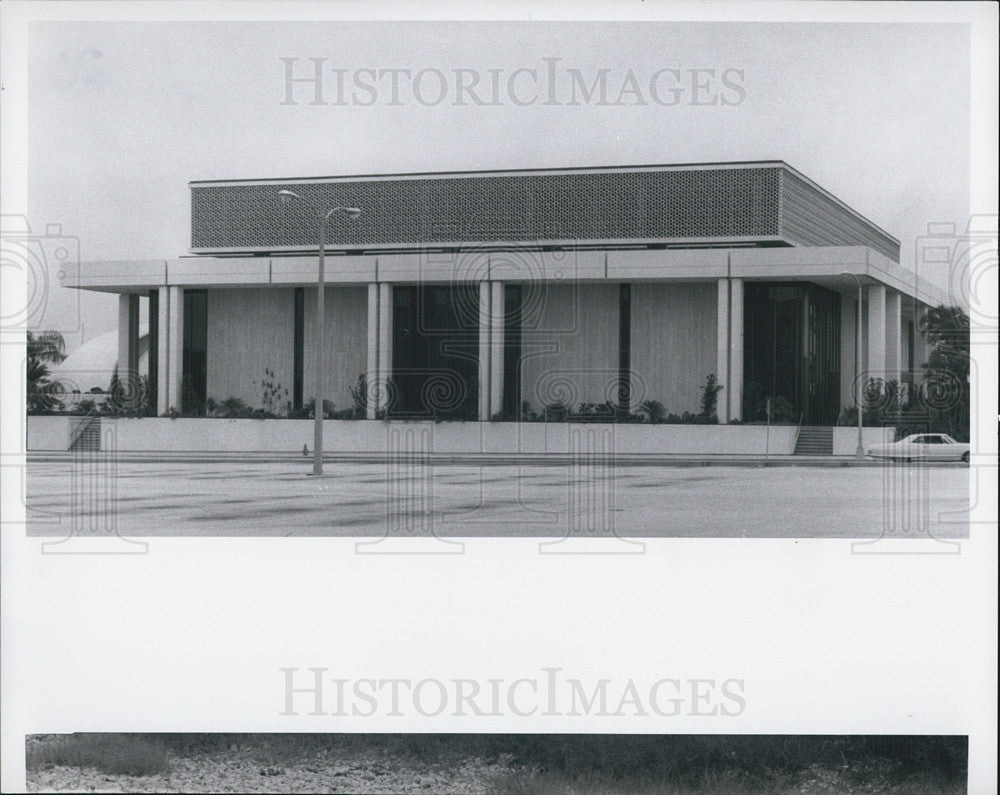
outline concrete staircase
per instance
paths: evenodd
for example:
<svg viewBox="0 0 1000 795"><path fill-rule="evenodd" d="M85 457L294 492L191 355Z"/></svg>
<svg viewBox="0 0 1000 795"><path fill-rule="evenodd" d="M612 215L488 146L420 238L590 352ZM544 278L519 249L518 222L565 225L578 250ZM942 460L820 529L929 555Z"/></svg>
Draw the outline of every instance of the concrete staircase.
<svg viewBox="0 0 1000 795"><path fill-rule="evenodd" d="M69 449L74 452L99 452L101 448L101 418L97 416L89 416L84 418L74 430L75 436Z"/></svg>
<svg viewBox="0 0 1000 795"><path fill-rule="evenodd" d="M800 429L796 442L794 455L825 456L833 455L833 427L817 427L805 426Z"/></svg>

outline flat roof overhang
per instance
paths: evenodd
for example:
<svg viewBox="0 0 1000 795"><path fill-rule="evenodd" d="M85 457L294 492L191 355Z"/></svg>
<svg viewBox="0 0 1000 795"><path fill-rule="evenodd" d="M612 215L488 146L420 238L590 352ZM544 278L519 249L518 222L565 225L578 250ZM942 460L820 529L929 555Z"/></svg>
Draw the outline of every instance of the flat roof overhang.
<svg viewBox="0 0 1000 795"><path fill-rule="evenodd" d="M880 284L930 305L955 303L946 291L875 251L858 245L825 247L634 248L599 250L541 250L528 247L481 247L460 251L431 251L369 255L329 255L325 262L325 280L329 285L364 285L377 282L404 283L440 283L481 281L532 282L631 282L714 281L726 277L757 281L810 281L846 293L856 290L855 274L865 284ZM316 285L319 264L315 255L235 257L185 257L169 260L87 262L64 268L59 282L66 287L116 293L142 293L159 287L216 288L288 287Z"/></svg>

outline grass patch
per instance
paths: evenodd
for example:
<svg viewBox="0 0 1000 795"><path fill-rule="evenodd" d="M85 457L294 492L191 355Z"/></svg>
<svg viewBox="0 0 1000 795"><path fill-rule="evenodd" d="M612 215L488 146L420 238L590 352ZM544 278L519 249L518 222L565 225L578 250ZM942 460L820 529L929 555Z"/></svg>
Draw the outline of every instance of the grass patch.
<svg viewBox="0 0 1000 795"><path fill-rule="evenodd" d="M684 787L702 787L708 775L740 773L740 786L751 790L758 782L773 781L776 774L796 776L814 766L838 770L854 770L869 776L876 761L882 777L896 783L916 777L964 780L967 766L967 738L963 736L673 735L503 734L159 734L142 736L179 754L210 753L236 748L266 753L269 759L289 762L314 753L374 753L381 757L447 765L471 756L488 762L506 759L518 766L542 773L555 773L575 777L591 775L616 779L629 775L661 781L673 781Z"/></svg>
<svg viewBox="0 0 1000 795"><path fill-rule="evenodd" d="M114 775L149 776L167 772L170 766L167 751L163 746L133 734L97 733L68 735L41 746L29 749L26 762L29 769L44 766L62 766L82 768L95 768L101 772Z"/></svg>
<svg viewBox="0 0 1000 795"><path fill-rule="evenodd" d="M28 749L28 769L46 765L92 767L109 774L150 775L168 770L168 756L225 758L239 753L262 766L260 775L275 775L295 766L306 769L340 759L378 771L457 769L472 761L498 766L489 791L504 795L589 795L640 793L655 795L751 795L780 792L838 793L848 791L918 795L957 795L966 791L967 737L958 736L681 735L480 734L80 734L58 738Z"/></svg>
<svg viewBox="0 0 1000 795"><path fill-rule="evenodd" d="M698 785L680 785L675 782L657 780L640 774L615 778L593 773L570 776L559 773L537 773L513 774L496 781L489 791L497 795L768 795L789 790L794 786L794 782L777 774L760 786L749 784L738 770L725 771L706 771Z"/></svg>
<svg viewBox="0 0 1000 795"><path fill-rule="evenodd" d="M790 792L837 793L856 790L884 793L956 795L966 792L967 744L966 737L771 736L639 735L511 735L502 740L523 770L498 780L495 790L502 795L583 795L641 793L653 795L755 795L759 793Z"/></svg>

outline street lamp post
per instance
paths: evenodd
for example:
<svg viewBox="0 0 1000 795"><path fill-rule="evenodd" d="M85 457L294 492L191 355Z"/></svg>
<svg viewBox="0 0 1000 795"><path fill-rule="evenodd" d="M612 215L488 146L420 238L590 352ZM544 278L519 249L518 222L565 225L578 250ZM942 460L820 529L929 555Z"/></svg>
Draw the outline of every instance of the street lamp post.
<svg viewBox="0 0 1000 795"><path fill-rule="evenodd" d="M856 454L857 461L864 461L863 433L862 429L863 421L863 392L861 366L862 358L862 302L863 298L862 284L859 277L855 274L850 272L842 272L842 275L850 276L857 282L858 292L856 315L856 396L858 431L858 436Z"/></svg>
<svg viewBox="0 0 1000 795"><path fill-rule="evenodd" d="M323 385L325 378L325 340L324 261L326 242L326 224L332 216L340 214L354 221L360 216L361 210L354 207L334 207L324 212L311 202L291 190L282 190L277 194L283 204L288 205L294 200L303 201L313 209L318 219L318 262L317 305L315 331L316 339L316 379L314 395L314 452L313 475L318 476L323 474Z"/></svg>

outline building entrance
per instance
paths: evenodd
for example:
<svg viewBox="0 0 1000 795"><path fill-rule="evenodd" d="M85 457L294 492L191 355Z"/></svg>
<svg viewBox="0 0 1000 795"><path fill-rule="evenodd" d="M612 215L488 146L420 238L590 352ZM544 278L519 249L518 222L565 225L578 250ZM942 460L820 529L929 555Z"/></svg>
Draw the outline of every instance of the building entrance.
<svg viewBox="0 0 1000 795"><path fill-rule="evenodd" d="M744 367L743 416L746 421L765 421L767 398L771 399L772 419L814 425L835 425L839 417L840 347L840 295L818 285L807 283L768 282L744 284Z"/></svg>
<svg viewBox="0 0 1000 795"><path fill-rule="evenodd" d="M392 378L388 414L395 418L473 420L478 419L479 305L478 286L473 284L447 285L396 285L393 289L393 337Z"/></svg>

